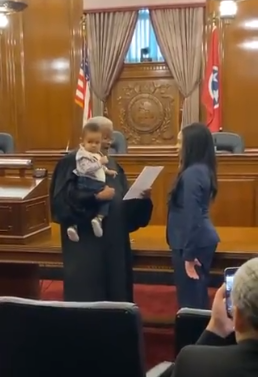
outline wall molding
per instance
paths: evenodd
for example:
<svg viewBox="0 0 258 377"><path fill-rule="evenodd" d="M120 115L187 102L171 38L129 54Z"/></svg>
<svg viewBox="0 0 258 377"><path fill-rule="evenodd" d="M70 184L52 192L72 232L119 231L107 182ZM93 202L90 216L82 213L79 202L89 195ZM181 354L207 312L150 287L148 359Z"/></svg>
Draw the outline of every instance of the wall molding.
<svg viewBox="0 0 258 377"><path fill-rule="evenodd" d="M96 12L125 10L129 10L138 8L151 8L155 7L155 9L160 8L170 8L191 7L198 7L206 5L206 0L146 0L132 0L128 1L120 0L110 0L107 5L106 0L83 0L83 8L84 12Z"/></svg>

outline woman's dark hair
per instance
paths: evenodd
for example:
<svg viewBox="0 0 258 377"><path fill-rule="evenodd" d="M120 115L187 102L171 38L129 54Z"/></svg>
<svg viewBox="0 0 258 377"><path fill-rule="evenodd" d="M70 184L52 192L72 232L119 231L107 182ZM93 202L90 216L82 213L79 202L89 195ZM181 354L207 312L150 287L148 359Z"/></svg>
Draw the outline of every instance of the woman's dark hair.
<svg viewBox="0 0 258 377"><path fill-rule="evenodd" d="M216 157L213 139L210 131L206 125L199 123L194 123L182 129L182 146L180 160L180 168L178 176L176 183L177 184L183 171L193 164L201 163L206 165L210 171L211 183L211 198L215 199L218 190L217 185L217 174ZM173 195L173 189L171 194Z"/></svg>

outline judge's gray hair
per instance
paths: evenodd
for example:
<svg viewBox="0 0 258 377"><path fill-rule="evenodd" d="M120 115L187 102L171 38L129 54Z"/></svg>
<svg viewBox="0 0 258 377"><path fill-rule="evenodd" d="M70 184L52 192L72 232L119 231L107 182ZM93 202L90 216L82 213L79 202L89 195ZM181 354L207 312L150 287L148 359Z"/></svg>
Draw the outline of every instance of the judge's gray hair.
<svg viewBox="0 0 258 377"><path fill-rule="evenodd" d="M236 273L234 279L232 291L232 301L234 306L238 308L249 322L252 327L256 330L258 330L258 258L253 258L248 261L241 266Z"/></svg>
<svg viewBox="0 0 258 377"><path fill-rule="evenodd" d="M105 128L109 128L109 129L113 130L113 122L109 119L103 116L97 116L89 119L86 123L86 125L91 124L93 123L98 125L101 129Z"/></svg>

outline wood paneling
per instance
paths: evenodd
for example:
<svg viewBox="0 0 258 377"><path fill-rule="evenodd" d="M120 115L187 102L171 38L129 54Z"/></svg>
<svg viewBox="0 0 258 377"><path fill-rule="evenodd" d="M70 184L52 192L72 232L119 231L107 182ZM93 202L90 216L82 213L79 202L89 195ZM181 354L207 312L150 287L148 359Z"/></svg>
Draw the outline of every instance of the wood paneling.
<svg viewBox="0 0 258 377"><path fill-rule="evenodd" d="M70 140L70 147L78 144L81 127L81 110L73 103L82 46L80 20L82 12L82 0L28 0L29 8L22 13L10 17L10 24L0 37L0 131L10 132L14 136L17 151L40 150L57 150L64 149ZM113 119L116 128L124 132L130 144L134 149L155 147L152 153L175 144L175 139L180 123L181 99L174 81L165 64L146 63L135 65L125 65L118 81L112 91L107 104L108 115ZM258 63L258 0L239 1L237 18L221 29L223 122L224 130L236 132L244 136L247 148L258 147L258 127L256 127L257 109L256 102L258 83L257 67ZM218 1L208 0L207 13L211 15Z"/></svg>
<svg viewBox="0 0 258 377"><path fill-rule="evenodd" d="M45 268L52 269L54 275L58 272L59 279L62 279L63 273L63 260L61 246L60 230L58 224L52 224L51 231L51 236L41 238L26 245L0 245L0 295L4 296L8 295L28 298L39 299L41 285L39 280L40 276L39 271L39 266ZM141 283L144 281L148 284L152 283L161 284L165 282L167 286L173 284L173 274L174 270L171 259L171 253L165 239L165 226L149 226L131 234L131 244L133 255L133 265L136 281L138 280L138 273L142 274ZM258 243L258 234L255 228L231 228L223 227L217 229L221 239L220 243L212 261L210 285L216 284L220 282L225 268L231 266L240 266L250 258L257 257ZM154 327L158 324L163 326L165 325L171 328L171 324L174 318L148 316L143 318L146 325L150 327ZM171 273L168 277L167 273Z"/></svg>
<svg viewBox="0 0 258 377"><path fill-rule="evenodd" d="M239 155L218 155L218 162L219 192L215 202L212 207L212 217L216 226L239 227L254 227L258 226L258 154L250 154ZM151 225L163 225L166 223L167 203L168 193L174 180L178 170L178 156L174 154L130 154L117 157L118 162L122 165L126 172L129 183L132 183L146 165L153 166L161 165L165 167L161 174L153 186L153 197L154 207ZM36 168L46 168L51 176L55 165L62 155L61 153L52 154L46 153L42 154L39 153L35 154L16 155L16 157L23 157L33 159Z"/></svg>
<svg viewBox="0 0 258 377"><path fill-rule="evenodd" d="M223 130L239 133L243 137L247 148L257 147L258 143L258 128L256 124L258 116L257 98L258 84L258 73L257 69L258 63L258 1L254 0L242 1L237 2L238 10L237 15L230 25L225 25L221 28L222 60L222 90L223 112ZM207 14L211 15L213 10L217 10L219 1L209 0Z"/></svg>
<svg viewBox="0 0 258 377"><path fill-rule="evenodd" d="M180 125L180 116L181 100L176 85L165 64L143 63L137 64L125 65L121 75L108 100L108 114L114 122L116 128L124 132L127 137L129 146L133 146L134 152L140 146L158 149L175 144L175 137ZM223 118L222 125L224 131L235 132L244 137L246 148L253 148L258 146L258 127L256 127L256 120L258 113L256 102L258 83L257 67L258 63L258 2L255 0L239 1L237 17L228 25L218 22L220 30L220 39L222 87L222 108ZM207 0L207 33L210 33L212 26L212 17L213 11L218 11L218 1ZM165 94L166 98L160 107L156 101ZM161 96L158 89L154 96L152 92L157 84L162 92ZM163 132L166 122L164 109L166 109L168 123L165 133ZM154 128L159 121L164 123L160 127ZM161 86L165 83L167 87L165 93ZM202 110L202 120L205 118ZM172 100L167 99L172 95Z"/></svg>
<svg viewBox="0 0 258 377"><path fill-rule="evenodd" d="M180 95L175 82L170 73L165 63L142 63L140 64L125 64L120 77L112 90L107 103L107 111L108 115L114 122L115 129L120 131L126 136L129 147L133 146L135 151L135 149L148 146L158 148L164 146L173 146L176 142L177 134L179 130L180 114Z"/></svg>
<svg viewBox="0 0 258 377"><path fill-rule="evenodd" d="M82 0L28 0L28 7L23 13L11 16L8 28L2 32L0 43L0 73L1 77L0 86L0 131L9 132L14 136L17 151L22 151L36 149L58 149L65 148L70 139L70 145L76 145L78 140L81 126L81 110L74 104L74 96L81 55L81 34L80 20L82 13Z"/></svg>
<svg viewBox="0 0 258 377"><path fill-rule="evenodd" d="M62 267L62 262L61 243L59 226L56 224L52 224L52 230L51 235L34 241L27 245L8 245L0 244L0 269L1 267L1 262L8 263L17 263L24 264L29 263L36 265L51 267ZM164 226L149 226L132 233L132 240L131 244L134 255L134 268L144 270L152 270L162 272L162 270L168 270L172 271L173 267L171 263L171 251L166 243ZM216 229L220 236L221 240L214 258L212 268L218 270L223 271L225 267L232 266L238 266L250 258L257 256L258 244L258 236L256 230L252 228L235 228L221 227ZM14 278L12 273L11 278Z"/></svg>
<svg viewBox="0 0 258 377"><path fill-rule="evenodd" d="M230 156L219 156L219 163L218 175L219 183L219 193L217 198L212 207L212 218L216 226L227 226L250 227L258 225L258 190L258 156L253 157L228 155ZM173 183L178 171L178 157L174 155L159 155L154 156L150 155L132 155L130 156L118 157L119 161L124 168L128 176L129 181L132 183L146 164L151 166L160 165L164 165L165 167L160 176L154 184L153 189L153 195L154 209L151 224L156 225L164 225L166 222L168 193Z"/></svg>

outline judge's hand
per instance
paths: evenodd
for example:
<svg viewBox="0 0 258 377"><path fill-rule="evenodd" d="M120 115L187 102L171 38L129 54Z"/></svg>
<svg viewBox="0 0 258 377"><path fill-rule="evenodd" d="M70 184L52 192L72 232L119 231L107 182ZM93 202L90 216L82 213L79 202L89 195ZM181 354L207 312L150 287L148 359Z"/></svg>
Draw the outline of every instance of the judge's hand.
<svg viewBox="0 0 258 377"><path fill-rule="evenodd" d="M106 156L102 156L100 159L100 163L103 165L107 164L108 162L108 158Z"/></svg>
<svg viewBox="0 0 258 377"><path fill-rule="evenodd" d="M146 199L150 198L151 197L151 193L152 189L150 188L146 190L144 190L141 194L141 198Z"/></svg>
<svg viewBox="0 0 258 377"><path fill-rule="evenodd" d="M112 176L114 178L118 175L117 171L113 170L111 170L107 169L106 172L106 174Z"/></svg>
<svg viewBox="0 0 258 377"><path fill-rule="evenodd" d="M223 338L225 338L231 334L234 331L233 322L228 316L226 310L225 297L226 291L225 284L223 284L218 290L215 295L214 301L213 302L210 321L207 327L207 330Z"/></svg>
<svg viewBox="0 0 258 377"><path fill-rule="evenodd" d="M195 267L198 266L199 266L200 268L201 264L197 258L193 260L195 261L185 261L185 269L187 274L189 278L197 280L199 279L199 276L197 272Z"/></svg>
<svg viewBox="0 0 258 377"><path fill-rule="evenodd" d="M115 191L114 189L109 187L110 186L105 186L105 187L102 191L95 195L96 199L101 201L110 200L114 197L115 193Z"/></svg>

